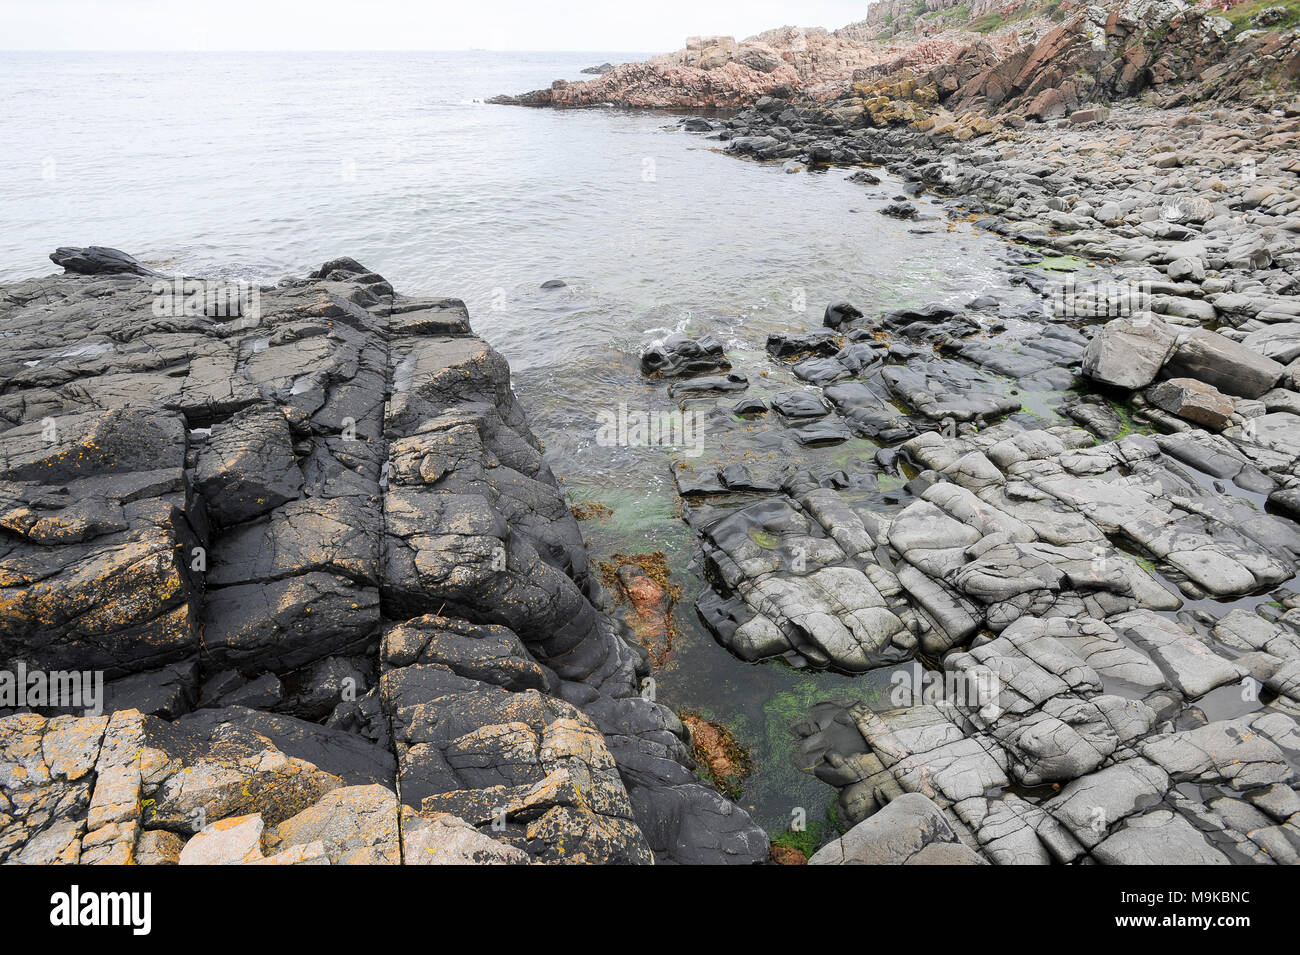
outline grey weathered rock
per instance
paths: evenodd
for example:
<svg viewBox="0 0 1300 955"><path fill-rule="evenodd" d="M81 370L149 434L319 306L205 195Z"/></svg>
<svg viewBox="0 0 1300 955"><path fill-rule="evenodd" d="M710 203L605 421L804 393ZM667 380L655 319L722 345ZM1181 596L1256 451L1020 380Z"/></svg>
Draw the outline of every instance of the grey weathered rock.
<svg viewBox="0 0 1300 955"><path fill-rule="evenodd" d="M1179 342L1162 371L1167 377L1197 379L1227 393L1246 398L1258 398L1275 386L1285 370L1282 365L1242 345L1214 332L1198 330Z"/></svg>
<svg viewBox="0 0 1300 955"><path fill-rule="evenodd" d="M1158 810L1129 820L1127 825L1093 850L1097 860L1106 864L1180 865L1212 865L1229 864L1229 859L1211 845L1188 819L1168 810Z"/></svg>
<svg viewBox="0 0 1300 955"><path fill-rule="evenodd" d="M411 812L405 815L403 822L403 856L406 865L467 865L526 864L530 861L527 853L484 835L465 821L445 813L419 814Z"/></svg>
<svg viewBox="0 0 1300 955"><path fill-rule="evenodd" d="M750 453L744 482L718 481L687 517L700 535L713 586L698 607L720 641L747 660L779 655L800 664L836 665L804 626L786 629L770 613L779 600L746 601L748 593L806 593L808 578L838 561L864 573L922 649L943 660L943 688L900 710L824 706L797 730L818 777L840 788L841 817L857 823L886 815L905 793L931 801L959 842L1000 864L1292 862L1296 694L1300 694L1294 599L1284 587L1298 568L1300 424L1297 285L1294 115L1200 110L1207 87L1170 89L1162 110L1112 103L1103 138L1076 88L1016 88L1032 50L1017 60L980 62L970 93L952 64L933 73L939 98L956 95L957 113L935 110L925 135L885 127L864 98L764 104L720 125L777 141L753 150L760 159L790 143L795 161L848 154L916 184L956 197L987 228L1021 244L1004 252L1013 279L1054 300L1051 321L982 295L964 311L945 306L872 316L828 310L826 325L854 344L885 348L884 368L852 369L828 353L769 371L773 393L794 376L858 434L882 445L870 467L758 469L752 460L776 446L772 432L798 423L766 419L768 448L729 430L724 440ZM959 112L1002 99L1033 116L1081 116L1078 124L1008 121L989 139ZM1214 95L1235 95L1255 62L1242 51L1208 73ZM853 521L814 522L801 496L810 484L841 499ZM1066 283L1033 268L1049 254L1090 259ZM1134 82L1140 67L1105 69L1097 56L1097 85ZM1043 402L1101 439L1038 417ZM1122 64L1124 28L1095 25ZM1227 22L1197 16L1195 28L1214 43ZM1264 141L1280 144L1270 166L1247 157ZM1057 794L1024 798L1009 787L1058 785ZM1218 166L1205 137L1243 157ZM989 679L996 701L968 693ZM1209 599L1244 601L1214 624L1225 608ZM847 525L853 547L830 533ZM1031 76L1054 58L1044 50Z"/></svg>
<svg viewBox="0 0 1300 955"><path fill-rule="evenodd" d="M1131 389L1144 388L1155 380L1174 347L1176 335L1163 320L1149 313L1140 313L1134 316L1116 319L1104 326L1089 343L1083 357L1083 371L1089 377L1101 383Z"/></svg>
<svg viewBox="0 0 1300 955"><path fill-rule="evenodd" d="M923 796L913 793L899 796L874 815L857 825L842 837L819 849L809 860L809 864L912 865L935 865L984 864L983 860L967 846L960 844L940 809Z"/></svg>

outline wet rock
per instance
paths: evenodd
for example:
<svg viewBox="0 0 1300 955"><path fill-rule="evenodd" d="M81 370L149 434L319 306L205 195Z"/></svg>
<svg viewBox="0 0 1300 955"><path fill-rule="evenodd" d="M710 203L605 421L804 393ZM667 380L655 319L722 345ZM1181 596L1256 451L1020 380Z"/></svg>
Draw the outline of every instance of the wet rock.
<svg viewBox="0 0 1300 955"><path fill-rule="evenodd" d="M730 393L744 390L749 387L749 380L743 375L734 372L726 375L706 376L682 380L669 387L669 395L673 398Z"/></svg>
<svg viewBox="0 0 1300 955"><path fill-rule="evenodd" d="M227 422L216 426L200 453L195 476L210 518L219 525L237 524L267 513L300 496L304 482L294 454L292 438L285 417L272 409L255 408L235 415Z"/></svg>
<svg viewBox="0 0 1300 955"><path fill-rule="evenodd" d="M898 584L888 572L867 575L856 560L874 546L862 523L829 492L819 488L802 495L799 502L778 498L757 503L731 514L708 528L705 554L738 597L727 603L701 605L701 612L720 640L745 659L757 659L793 650L818 665L857 671L906 657L915 643L902 619L891 608L891 597L898 592ZM833 537L818 538L831 527Z"/></svg>
<svg viewBox="0 0 1300 955"><path fill-rule="evenodd" d="M770 407L785 418L796 421L825 417L829 412L818 396L806 391L792 391L773 396L770 400Z"/></svg>
<svg viewBox="0 0 1300 955"><path fill-rule="evenodd" d="M903 219L916 219L918 212L914 204L908 202L891 202L879 210L881 214L892 218Z"/></svg>
<svg viewBox="0 0 1300 955"><path fill-rule="evenodd" d="M785 358L803 354L833 355L841 349L840 341L833 328L823 328L807 332L789 334L775 333L768 336L766 347L768 353L776 358Z"/></svg>
<svg viewBox="0 0 1300 955"><path fill-rule="evenodd" d="M1270 494L1268 503L1278 508L1295 520L1300 520L1300 489L1293 488L1289 489L1279 489Z"/></svg>
<svg viewBox="0 0 1300 955"><path fill-rule="evenodd" d="M862 382L845 382L827 387L824 392L826 398L844 418L853 431L863 437L889 442L899 441L913 436L917 430L904 414L869 385Z"/></svg>
<svg viewBox="0 0 1300 955"><path fill-rule="evenodd" d="M675 333L659 344L653 345L644 351L641 357L642 373L649 375L656 374L666 377L693 375L719 370L728 370L731 366L724 353L722 344L709 334L693 339L681 333Z"/></svg>
<svg viewBox="0 0 1300 955"><path fill-rule="evenodd" d="M993 420L1020 410L1021 403L1016 396L1006 394L998 383L958 362L941 359L935 361L898 366L887 366L882 373L882 378L893 395L931 421L941 422L948 418L954 421Z"/></svg>
<svg viewBox="0 0 1300 955"><path fill-rule="evenodd" d="M58 779L25 756L44 796L18 780L6 782L6 796L30 807L0 823L0 855L6 859L127 862L136 851L165 860L181 850L149 832L192 833L228 817L259 813L270 833L302 829L293 845L274 844L257 864L318 864L368 853L393 858L397 778L409 811L437 796L511 859L511 846L541 861L677 861L753 863L767 859L767 839L748 817L691 772L684 728L666 708L637 696L646 658L591 601L599 599L580 531L514 396L505 359L469 333L464 305L451 299L406 299L354 260L344 258L262 292L260 322L223 322L202 314L142 323L135 307L149 282L125 273L108 285L75 275L30 281L4 300L4 321L26 331L18 348L35 366L87 340L99 350L71 389L55 393L46 378L12 381L0 414L8 439L0 463L0 520L10 536L0 656L55 666L61 661L108 670L110 700L143 706L175 722L127 711L64 724L29 715L0 720L0 737L27 752L33 744L77 765ZM322 798L343 786L365 789L387 808L376 812L338 797ZM382 816L391 840L364 836Z"/></svg>
<svg viewBox="0 0 1300 955"><path fill-rule="evenodd" d="M1085 397L1062 407L1063 412L1079 424L1103 440L1109 440L1119 437L1125 430L1124 422L1109 404L1102 399L1093 397Z"/></svg>
<svg viewBox="0 0 1300 955"><path fill-rule="evenodd" d="M157 275L133 257L119 250L100 246L92 246L87 248L61 247L49 256L52 261L69 272L85 275L128 274L143 275Z"/></svg>
<svg viewBox="0 0 1300 955"><path fill-rule="evenodd" d="M827 306L824 317L824 325L831 329L838 329L842 325L855 322L863 317L863 313L859 308L848 302L839 302Z"/></svg>
<svg viewBox="0 0 1300 955"><path fill-rule="evenodd" d="M755 475L749 468L742 464L731 464L719 470L718 475L728 491L750 492L757 493L774 493L782 489L779 481Z"/></svg>

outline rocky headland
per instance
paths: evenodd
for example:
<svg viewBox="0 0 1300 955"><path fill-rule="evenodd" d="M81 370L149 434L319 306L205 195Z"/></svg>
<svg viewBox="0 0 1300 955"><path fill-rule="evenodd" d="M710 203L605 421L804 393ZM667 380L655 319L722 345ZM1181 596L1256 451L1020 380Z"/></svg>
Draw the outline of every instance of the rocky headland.
<svg viewBox="0 0 1300 955"><path fill-rule="evenodd" d="M1184 103L1279 90L1300 75L1293 27L1300 21L1300 8L1262 3L1193 6L1181 0L1129 0L1095 5L1069 0L1013 0L1009 3L878 0L863 21L833 31L785 26L741 40L726 36L690 37L684 49L643 62L614 65L590 81L555 81L550 88L492 98L493 103L566 108L600 106L703 109L749 106L764 96L846 106L845 100L915 99L895 89L897 81L918 78L917 87L933 93L912 105L933 107L939 99L954 112L1015 113L1031 118L1053 119L1088 102L1103 103L1149 91L1182 96ZM883 125L907 118L871 110L865 125ZM861 126L860 112L837 118Z"/></svg>
<svg viewBox="0 0 1300 955"><path fill-rule="evenodd" d="M512 392L507 362L473 332L459 300L407 298L351 258L328 262L309 277L229 293L228 283L162 278L120 251L66 248L51 256L66 272L0 287L3 393L0 397L0 660L6 672L100 671L106 681L98 714L60 706L10 707L0 718L0 861L15 863L447 864L468 862L749 863L767 858L768 839L743 811L698 780L684 724L643 689L647 657L610 613L577 525Z"/></svg>
<svg viewBox="0 0 1300 955"><path fill-rule="evenodd" d="M506 101L532 105L664 105L708 109L682 125L733 155L849 177L863 186L863 209L941 231L963 223L1002 237L1007 286L1037 293L1034 307L992 290L954 301L882 310L829 302L822 325L770 336L761 379L733 366L716 338L675 336L645 354L643 369L710 426L709 454L671 464L710 584L696 608L718 640L740 658L857 673L890 668L896 693L886 705L828 701L797 726L802 764L838 790L843 833L812 854L811 863L1300 863L1300 595L1292 588L1300 555L1300 39L1294 7L1257 4L1210 10L1175 2L973 5L888 0L852 28L808 37L808 58L768 40L691 42L684 53ZM791 464L806 450L865 440L873 450L816 468Z"/></svg>

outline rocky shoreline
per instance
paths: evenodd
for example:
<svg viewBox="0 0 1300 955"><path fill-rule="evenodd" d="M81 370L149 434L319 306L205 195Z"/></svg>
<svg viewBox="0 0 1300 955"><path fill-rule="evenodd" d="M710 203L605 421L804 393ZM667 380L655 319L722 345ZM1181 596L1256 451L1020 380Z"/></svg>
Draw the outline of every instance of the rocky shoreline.
<svg viewBox="0 0 1300 955"><path fill-rule="evenodd" d="M821 325L771 335L758 375L730 357L720 337L672 335L642 355L641 372L709 435L703 453L669 461L707 585L694 609L719 642L742 662L890 676L888 700L821 698L794 727L801 767L835 789L839 831L801 840L814 864L1203 864L1300 862L1300 449L1300 33L1230 33L1223 18L1175 1L1047 12L1010 34L907 44L870 39L906 7L892 0L852 29L693 40L679 53L500 102L561 107L604 104L708 108L681 126L733 156L860 183L861 209L937 233L974 229L1000 236L1005 285L950 302L827 302ZM102 715L46 704L0 709L0 861L24 863L737 863L804 862L805 853L769 836L700 775L736 786L747 767L727 729L656 703L647 645L672 653L669 568L622 561L607 578L636 606L635 635L604 593L576 522L512 391L506 361L472 331L460 301L407 298L350 258L265 288L163 278L115 250L64 248L51 256L66 274L0 287L4 361L0 654L5 672L99 671L105 679Z"/></svg>
<svg viewBox="0 0 1300 955"><path fill-rule="evenodd" d="M1028 309L995 292L886 311L832 302L821 326L772 336L762 382L735 370L715 339L675 337L645 355L646 374L670 380L669 394L710 426L710 454L672 466L711 586L696 608L720 642L740 658L854 672L891 668L895 708L858 702L820 704L800 726L802 764L839 791L841 821L852 829L812 855L813 864L1200 864L1300 862L1300 598L1293 587L1300 550L1300 109L1296 31L1227 40L1212 14L1148 4L1082 14L1007 57L978 41L929 71L900 69L829 95L767 89L734 115L685 120L686 133L715 138L729 154L783 164L787 172L847 170L864 188L864 209L933 229L963 221L1005 237L1008 283L1038 292L1043 305ZM799 448L832 447L862 438L875 450L830 469L791 466ZM581 105L584 94L565 88L548 105Z"/></svg>
<svg viewBox="0 0 1300 955"><path fill-rule="evenodd" d="M459 300L406 298L352 259L332 260L309 277L226 295L228 283L162 279L120 252L63 248L52 256L67 272L0 288L5 377L0 655L8 672L101 671L106 681L98 715L55 706L10 708L0 720L0 862L47 863L451 864L460 862L749 863L766 859L769 841L744 812L697 779L682 722L643 689L647 660L610 613L573 517L512 392L506 361L473 332Z"/></svg>
<svg viewBox="0 0 1300 955"><path fill-rule="evenodd" d="M803 751L821 779L840 787L844 819L862 825L814 855L812 862L1185 863L1300 862L1298 758L1300 600L1291 588L1299 551L1300 324L1299 110L1113 107L1052 126L1032 124L965 141L914 130L837 135L766 103L727 122L731 151L799 162L881 163L909 183L910 195L877 198L880 213L915 217L912 199L923 190L954 198L952 212L1013 240L1023 265L1055 255L1093 262L1086 280L1023 276L1042 289L1048 316L1033 332L991 300L867 317L843 308L827 310L827 331L802 338L793 376L824 388L816 415L837 411L853 433L888 443L878 463L908 479L909 504L893 515L827 507L824 477L765 475L785 495L702 525L702 546L724 583L701 609L722 641L746 659L794 652L817 664L860 670L906 654L914 638L938 677L925 705L881 713L859 703L804 725ZM1066 421L1047 427L998 394L997 379L1011 378L1021 393L1074 391L1055 409ZM755 525L780 537L779 554L817 554L821 568L794 579L752 547ZM776 145L793 124L813 141L788 157ZM853 583L791 588L831 571ZM983 674L998 690L969 699ZM913 410L901 420L890 403Z"/></svg>

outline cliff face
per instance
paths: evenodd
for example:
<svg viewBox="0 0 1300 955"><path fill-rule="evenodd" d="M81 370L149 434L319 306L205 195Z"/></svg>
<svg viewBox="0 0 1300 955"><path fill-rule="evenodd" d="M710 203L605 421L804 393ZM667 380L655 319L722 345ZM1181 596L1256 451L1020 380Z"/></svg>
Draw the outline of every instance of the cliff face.
<svg viewBox="0 0 1300 955"><path fill-rule="evenodd" d="M1268 106L1278 94L1285 97L1300 83L1300 33L1285 31L1233 36L1230 22L1213 14L1169 4L1133 3L1109 9L1091 8L1052 29L1036 43L1024 45L1007 54L980 40L966 47L942 65L928 70L893 71L847 89L825 104L827 116L848 126L879 126L905 122L920 132L957 125L980 136L993 130L990 119L1052 121L1079 114L1080 121L1101 106L1142 96L1154 105L1167 107L1204 102L1255 102Z"/></svg>
<svg viewBox="0 0 1300 955"><path fill-rule="evenodd" d="M292 849L291 861L418 861L441 850L500 861L755 861L766 857L767 841L745 813L696 780L677 716L638 692L648 665L600 605L579 529L510 388L508 365L470 326L460 301L398 297L384 279L346 258L328 263L309 278L229 293L222 283L163 281L121 254L65 249L53 258L78 273L12 284L0 290L3 328L0 487L0 665L9 671L99 670L108 681L103 715L16 714L0 719L0 780L13 810L0 817L0 860L85 862L174 861L184 849L208 861L234 833L257 834L242 850L251 859ZM324 820L342 813L356 818L324 834Z"/></svg>

